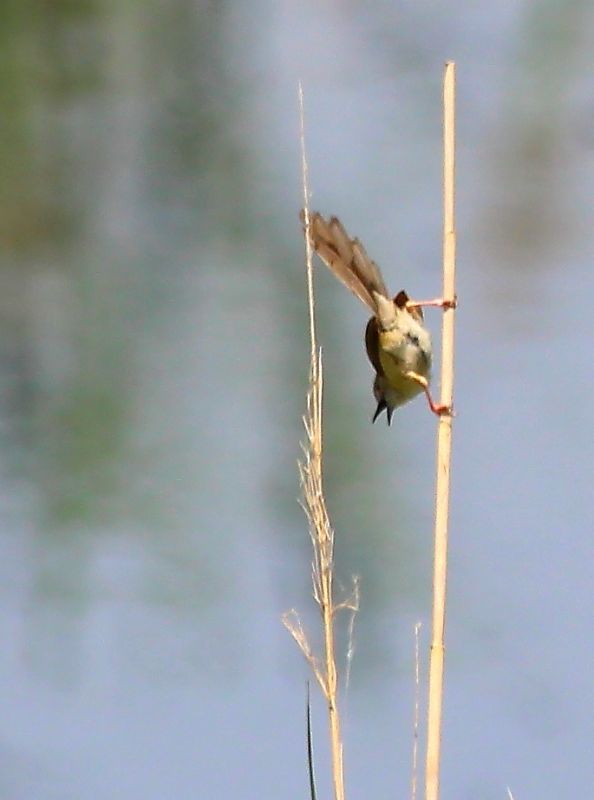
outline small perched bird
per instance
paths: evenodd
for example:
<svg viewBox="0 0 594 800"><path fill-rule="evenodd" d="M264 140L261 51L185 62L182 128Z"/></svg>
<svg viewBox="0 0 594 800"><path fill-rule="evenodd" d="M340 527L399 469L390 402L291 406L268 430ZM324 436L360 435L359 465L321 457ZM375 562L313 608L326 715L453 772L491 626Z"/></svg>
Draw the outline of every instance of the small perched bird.
<svg viewBox="0 0 594 800"><path fill-rule="evenodd" d="M426 395L431 410L438 415L450 413L450 408L434 402L429 389L432 355L431 337L423 322L422 306L455 307L455 300L440 299L425 301L411 301L405 291L401 290L394 298L390 296L378 266L368 255L358 239L351 239L338 219L332 216L327 220L316 211L309 214L309 237L313 249L340 281L358 297L372 312L365 331L365 344L368 357L376 373L373 385L373 393L378 405L372 419L373 423L384 410L390 425L394 409L404 404L422 392ZM306 232L306 218L303 210L300 215Z"/></svg>

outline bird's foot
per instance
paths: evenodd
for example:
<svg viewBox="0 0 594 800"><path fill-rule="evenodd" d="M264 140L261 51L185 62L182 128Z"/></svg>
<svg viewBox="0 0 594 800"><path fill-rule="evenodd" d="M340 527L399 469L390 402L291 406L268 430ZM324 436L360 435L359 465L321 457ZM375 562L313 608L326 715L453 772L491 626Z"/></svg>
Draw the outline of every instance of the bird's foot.
<svg viewBox="0 0 594 800"><path fill-rule="evenodd" d="M421 386L425 394L430 410L439 417L444 416L453 416L453 412L452 407L445 404L435 402L430 392L428 380L424 377L412 371L406 371L405 376L416 383Z"/></svg>
<svg viewBox="0 0 594 800"><path fill-rule="evenodd" d="M457 307L457 295L452 298L436 298L428 300L408 300L405 308L410 309L426 307L434 307L441 308L445 310L449 309L453 309Z"/></svg>

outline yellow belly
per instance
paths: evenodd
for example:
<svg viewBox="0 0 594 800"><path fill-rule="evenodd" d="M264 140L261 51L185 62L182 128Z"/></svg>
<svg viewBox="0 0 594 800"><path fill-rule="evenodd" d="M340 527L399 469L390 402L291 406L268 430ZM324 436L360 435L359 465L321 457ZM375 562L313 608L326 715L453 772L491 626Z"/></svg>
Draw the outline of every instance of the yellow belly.
<svg viewBox="0 0 594 800"><path fill-rule="evenodd" d="M423 391L422 387L416 382L405 376L402 362L398 361L388 353L380 350L380 361L384 374L385 382L393 395L393 401L396 400L398 405L406 402L414 397Z"/></svg>
<svg viewBox="0 0 594 800"><path fill-rule="evenodd" d="M410 371L429 379L430 365L427 359L423 357L420 347L415 347L397 327L396 329L379 333L379 360L385 376L386 382L403 403L416 396L422 391L422 387L416 382L407 377L405 373Z"/></svg>

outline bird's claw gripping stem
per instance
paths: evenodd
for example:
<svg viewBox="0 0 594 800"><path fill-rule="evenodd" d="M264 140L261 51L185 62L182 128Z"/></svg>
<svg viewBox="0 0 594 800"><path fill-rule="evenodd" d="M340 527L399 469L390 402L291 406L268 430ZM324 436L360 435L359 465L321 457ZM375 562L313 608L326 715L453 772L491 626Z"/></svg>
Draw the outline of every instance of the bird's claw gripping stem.
<svg viewBox="0 0 594 800"><path fill-rule="evenodd" d="M406 302L406 309L428 307L434 307L441 308L444 310L457 308L457 296L453 298L436 298L428 300L410 300Z"/></svg>
<svg viewBox="0 0 594 800"><path fill-rule="evenodd" d="M434 401L430 391L428 382L426 378L412 371L407 371L405 374L406 377L415 382L422 387L428 402L429 407L432 412L438 416L453 416L452 408L446 404L436 403Z"/></svg>

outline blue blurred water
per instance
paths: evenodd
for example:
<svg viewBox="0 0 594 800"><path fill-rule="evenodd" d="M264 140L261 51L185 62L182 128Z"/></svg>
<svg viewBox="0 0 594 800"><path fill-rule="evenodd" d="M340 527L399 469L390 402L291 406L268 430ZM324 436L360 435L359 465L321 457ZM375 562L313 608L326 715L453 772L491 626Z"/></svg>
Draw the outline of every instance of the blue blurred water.
<svg viewBox="0 0 594 800"><path fill-rule="evenodd" d="M283 611L296 606L315 629L309 586L309 540L299 507L297 471L308 354L301 232L297 81L304 83L312 207L340 215L383 268L389 285L425 297L438 292L441 254L441 78L446 57L458 63L458 181L459 293L455 442L443 767L443 797L473 798L536 797L581 796L591 781L591 600L594 446L588 433L593 381L591 370L593 90L587 45L593 22L582 3L439 7L416 5L175 4L142 6L96 1L77 8L65 6L3 11L1 210L0 387L1 687L3 708L0 793L8 798L251 797L303 796L307 792L303 709L306 668L279 620ZM434 426L421 401L400 411L391 430L371 425L370 376L361 344L364 311L321 269L317 302L325 362L327 492L338 537L338 572L343 583L360 574L363 595L345 723L348 796L409 795L413 704L413 626L421 619L424 673L429 633ZM327 786L324 708L318 698L314 707L320 783Z"/></svg>

